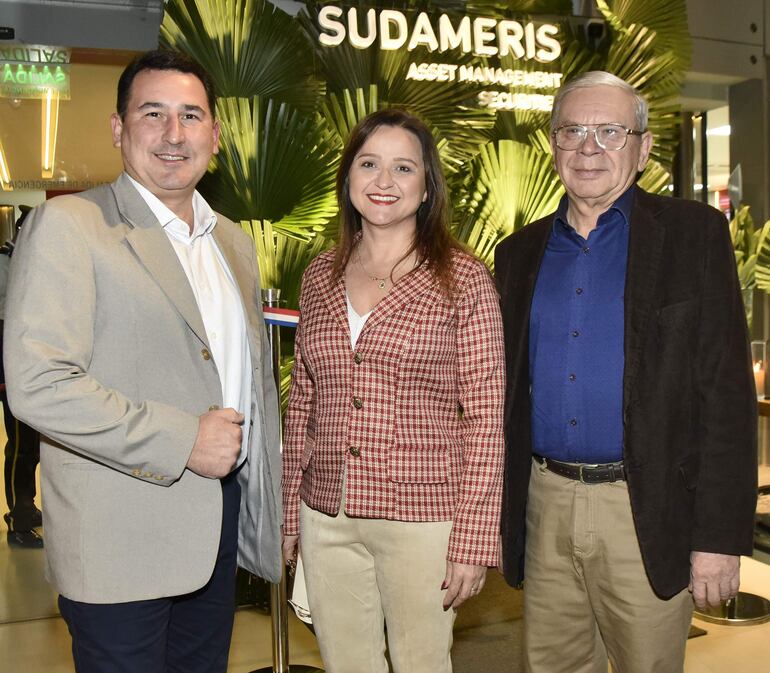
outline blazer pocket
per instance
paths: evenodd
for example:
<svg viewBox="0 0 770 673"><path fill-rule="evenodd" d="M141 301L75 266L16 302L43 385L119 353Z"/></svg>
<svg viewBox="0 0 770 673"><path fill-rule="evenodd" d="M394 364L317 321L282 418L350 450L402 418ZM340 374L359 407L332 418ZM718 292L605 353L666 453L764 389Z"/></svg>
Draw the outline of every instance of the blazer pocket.
<svg viewBox="0 0 770 673"><path fill-rule="evenodd" d="M448 451L443 448L432 448L400 447L390 451L388 461L388 475L391 482L417 484L445 483L448 481Z"/></svg>
<svg viewBox="0 0 770 673"><path fill-rule="evenodd" d="M306 470L310 462L315 446L315 438L306 435L306 437L301 458L301 469Z"/></svg>
<svg viewBox="0 0 770 673"><path fill-rule="evenodd" d="M65 469L70 470L89 471L104 470L111 469L106 466L93 461L67 461L62 463L62 465Z"/></svg>
<svg viewBox="0 0 770 673"><path fill-rule="evenodd" d="M697 484L699 473L699 466L700 458L698 454L692 454L680 463L679 470L685 486L690 491L695 490Z"/></svg>

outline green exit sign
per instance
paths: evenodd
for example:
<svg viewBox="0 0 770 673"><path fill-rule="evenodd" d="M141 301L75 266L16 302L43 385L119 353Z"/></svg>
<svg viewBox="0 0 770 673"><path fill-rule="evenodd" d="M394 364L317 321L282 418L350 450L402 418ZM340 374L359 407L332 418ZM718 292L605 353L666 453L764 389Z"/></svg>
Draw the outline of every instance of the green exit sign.
<svg viewBox="0 0 770 673"><path fill-rule="evenodd" d="M70 100L70 77L67 65L45 65L37 63L6 63L2 67L2 72L0 78L0 98L35 99L45 98L50 90L58 92L60 100Z"/></svg>
<svg viewBox="0 0 770 673"><path fill-rule="evenodd" d="M10 45L0 45L0 98L33 99L45 98L50 90L58 92L60 100L70 100L70 80L69 65L71 53L69 48L52 46L8 44Z"/></svg>

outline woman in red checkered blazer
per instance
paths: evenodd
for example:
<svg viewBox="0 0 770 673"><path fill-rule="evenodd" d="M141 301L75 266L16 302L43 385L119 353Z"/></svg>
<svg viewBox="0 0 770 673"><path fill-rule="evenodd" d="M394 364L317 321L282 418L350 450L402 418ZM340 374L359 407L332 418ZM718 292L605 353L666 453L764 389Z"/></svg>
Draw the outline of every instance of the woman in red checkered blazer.
<svg viewBox="0 0 770 673"><path fill-rule="evenodd" d="M327 673L387 673L383 621L387 626L389 655L396 673L449 673L454 609L483 588L487 566L497 565L503 461L502 417L504 390L503 337L496 290L487 269L450 237L447 190L433 136L421 121L400 110L390 109L369 115L351 132L336 179L341 215L340 245L316 258L304 274L300 303L301 316L295 344L296 358L286 420L283 481L285 556L292 561L301 542L310 609Z"/></svg>

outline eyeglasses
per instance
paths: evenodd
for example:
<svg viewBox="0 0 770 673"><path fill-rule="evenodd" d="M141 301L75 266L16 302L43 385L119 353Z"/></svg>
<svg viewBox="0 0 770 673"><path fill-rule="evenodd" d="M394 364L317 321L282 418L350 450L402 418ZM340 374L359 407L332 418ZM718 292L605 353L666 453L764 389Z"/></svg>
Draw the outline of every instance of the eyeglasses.
<svg viewBox="0 0 770 673"><path fill-rule="evenodd" d="M552 135L558 148L567 151L574 151L581 147L588 136L589 132L593 133L596 144L603 149L609 151L615 151L623 149L626 145L629 135L643 135L646 131L639 131L626 128L619 124L608 123L595 125L591 130L587 126L573 124L561 126L554 131Z"/></svg>

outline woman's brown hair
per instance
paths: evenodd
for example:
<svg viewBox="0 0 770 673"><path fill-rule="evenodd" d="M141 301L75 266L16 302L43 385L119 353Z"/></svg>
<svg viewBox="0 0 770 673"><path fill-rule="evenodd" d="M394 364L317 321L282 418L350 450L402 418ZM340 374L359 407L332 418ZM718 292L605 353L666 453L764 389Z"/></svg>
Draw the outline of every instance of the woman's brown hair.
<svg viewBox="0 0 770 673"><path fill-rule="evenodd" d="M426 198L417 211L416 235L413 242L403 259L416 250L418 265L425 263L449 298L453 293L452 268L452 251L462 249L460 245L449 233L449 206L447 185L441 166L438 150L431 131L420 119L399 108L389 108L372 113L360 121L351 132L342 156L336 179L336 189L340 215L340 231L333 269L334 279L340 279L352 253L356 236L362 228L360 215L350 199L348 175L355 158L369 137L381 126L400 127L412 133L420 142L425 170Z"/></svg>

